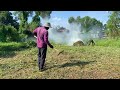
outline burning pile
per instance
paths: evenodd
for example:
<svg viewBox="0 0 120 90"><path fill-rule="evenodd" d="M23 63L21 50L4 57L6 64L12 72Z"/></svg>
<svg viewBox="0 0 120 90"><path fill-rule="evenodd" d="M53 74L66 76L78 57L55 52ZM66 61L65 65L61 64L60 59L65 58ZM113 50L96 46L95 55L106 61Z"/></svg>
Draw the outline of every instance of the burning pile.
<svg viewBox="0 0 120 90"><path fill-rule="evenodd" d="M82 41L78 41L74 43L73 46L84 46L84 43Z"/></svg>
<svg viewBox="0 0 120 90"><path fill-rule="evenodd" d="M81 41L80 40L76 42L72 45L75 46L85 46L85 44ZM86 45L90 46L88 45L90 45L94 46L95 44L95 43L91 38L87 43Z"/></svg>
<svg viewBox="0 0 120 90"><path fill-rule="evenodd" d="M55 26L50 30L49 31L50 37L49 35L50 40L51 40L57 43L58 44L65 44L71 46L71 45L76 46L86 46L89 45L87 46L91 45L94 46L95 44L95 43L92 39L92 38L91 34L86 33L82 33L80 28L81 26L76 25L72 25L69 27L67 28L69 29L59 26L60 25L56 26Z"/></svg>

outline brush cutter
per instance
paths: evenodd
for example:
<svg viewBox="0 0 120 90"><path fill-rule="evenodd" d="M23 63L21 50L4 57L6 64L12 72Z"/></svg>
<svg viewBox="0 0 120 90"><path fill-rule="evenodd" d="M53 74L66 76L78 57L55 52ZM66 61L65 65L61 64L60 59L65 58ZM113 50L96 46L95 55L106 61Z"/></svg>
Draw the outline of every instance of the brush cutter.
<svg viewBox="0 0 120 90"><path fill-rule="evenodd" d="M55 48L53 49L59 53L56 55L59 55L64 52L64 50L60 51L57 49Z"/></svg>

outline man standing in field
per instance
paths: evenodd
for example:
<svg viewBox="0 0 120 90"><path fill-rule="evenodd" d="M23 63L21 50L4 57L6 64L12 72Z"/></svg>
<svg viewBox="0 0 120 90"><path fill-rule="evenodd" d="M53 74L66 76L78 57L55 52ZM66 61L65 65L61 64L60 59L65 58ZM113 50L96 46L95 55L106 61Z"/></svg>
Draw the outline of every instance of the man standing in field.
<svg viewBox="0 0 120 90"><path fill-rule="evenodd" d="M51 28L51 24L49 23L47 23L47 24L41 27L37 27L33 32L34 35L36 36L37 40L38 54L38 62L39 70L42 71L43 71L45 62L47 49L47 45L49 45L50 48L53 48L53 45L51 45L48 39L48 29Z"/></svg>

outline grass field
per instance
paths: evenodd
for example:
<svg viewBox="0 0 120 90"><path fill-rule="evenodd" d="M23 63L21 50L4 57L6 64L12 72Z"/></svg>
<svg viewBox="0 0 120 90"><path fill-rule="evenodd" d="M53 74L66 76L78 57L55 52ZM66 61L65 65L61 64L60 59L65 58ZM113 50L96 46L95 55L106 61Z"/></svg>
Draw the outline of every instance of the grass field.
<svg viewBox="0 0 120 90"><path fill-rule="evenodd" d="M45 65L46 69L45 71L41 72L38 71L37 56L37 49L36 47L30 48L26 48L25 50L25 44L21 43L0 43L0 79L120 79L120 40L98 40L100 41L96 41L96 46L85 46L77 47L53 44L56 49L52 49L48 48L47 56ZM64 51L60 54L59 53L60 51Z"/></svg>

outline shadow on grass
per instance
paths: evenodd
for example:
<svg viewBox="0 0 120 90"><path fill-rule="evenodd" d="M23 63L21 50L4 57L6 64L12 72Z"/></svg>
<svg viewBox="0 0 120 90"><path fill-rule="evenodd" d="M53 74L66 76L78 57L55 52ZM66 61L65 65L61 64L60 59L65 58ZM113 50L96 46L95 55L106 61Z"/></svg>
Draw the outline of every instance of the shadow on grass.
<svg viewBox="0 0 120 90"><path fill-rule="evenodd" d="M1 45L0 48L0 57L5 58L14 57L16 55L15 52L16 51L20 51L28 48L24 45L26 44L22 44L20 45Z"/></svg>
<svg viewBox="0 0 120 90"><path fill-rule="evenodd" d="M74 60L74 61L60 65L52 65L54 66L47 68L49 69L57 67L58 68L70 67L77 66L81 67L81 69L85 67L83 66L90 64L94 62L97 62L95 61L79 61L81 60L77 61L79 60Z"/></svg>
<svg viewBox="0 0 120 90"><path fill-rule="evenodd" d="M59 68L68 67L77 66L81 66L79 67L84 68L85 65L95 62L96 61L81 61L75 60L69 63L66 63L60 66Z"/></svg>
<svg viewBox="0 0 120 90"><path fill-rule="evenodd" d="M0 51L0 57L5 58L14 57L16 55L14 51L10 52L12 51Z"/></svg>

